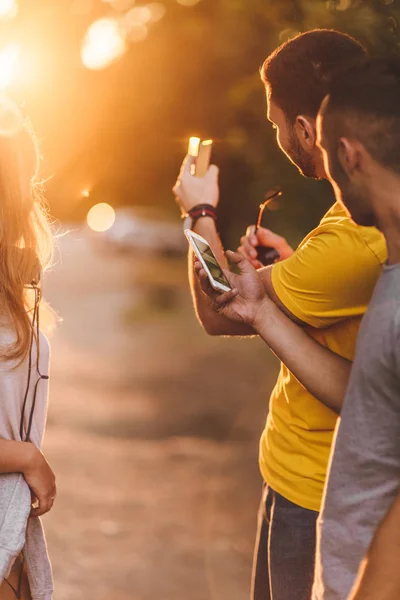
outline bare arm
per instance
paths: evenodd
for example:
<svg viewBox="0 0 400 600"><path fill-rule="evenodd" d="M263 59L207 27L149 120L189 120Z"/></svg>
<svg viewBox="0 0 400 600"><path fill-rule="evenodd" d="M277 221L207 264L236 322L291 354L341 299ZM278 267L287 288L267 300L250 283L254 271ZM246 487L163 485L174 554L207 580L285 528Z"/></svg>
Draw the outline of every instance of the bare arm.
<svg viewBox="0 0 400 600"><path fill-rule="evenodd" d="M219 201L218 168L212 164L203 178L194 177L191 173L191 169L194 159L188 155L184 161L177 181L173 189L178 203L183 211L187 212L196 205L206 203L216 207ZM188 269L189 281L196 315L204 328L210 335L247 336L255 335L252 328L242 323L233 322L222 315L216 314L208 298L202 291L193 272L193 252L189 251ZM206 239L215 254L218 261L223 268L229 268L224 250L213 219L208 217L203 217L195 223L194 231ZM281 309L286 314L296 322L302 324L282 303L274 291L271 280L270 267L260 271L267 294ZM265 245L272 244L277 246L282 257L290 256L293 251L283 238L263 229L260 244ZM253 246L258 242L254 235L242 237L242 247L245 254L254 250ZM273 238L271 243L271 234Z"/></svg>
<svg viewBox="0 0 400 600"><path fill-rule="evenodd" d="M261 305L253 324L254 329L283 363L307 389L311 394L336 413L340 413L342 406L352 366L351 362L318 343L300 327L285 315L267 298Z"/></svg>
<svg viewBox="0 0 400 600"><path fill-rule="evenodd" d="M184 159L179 176L173 190L178 204L184 214L188 212L197 205L206 203L216 207L219 201L218 168L214 165L210 166L205 176L201 178L196 177L191 174L191 168L195 159L188 155ZM189 281L195 312L204 329L211 335L228 335L237 336L254 335L254 331L245 325L232 322L227 318L217 314L212 308L212 304L207 295L203 293L193 270L193 252L189 249L188 263ZM229 268L224 250L213 219L209 217L201 217L194 226L194 231L207 240L222 268Z"/></svg>
<svg viewBox="0 0 400 600"><path fill-rule="evenodd" d="M19 472L24 473L35 459L38 450L33 444L19 441L0 439L0 473L15 473Z"/></svg>
<svg viewBox="0 0 400 600"><path fill-rule="evenodd" d="M55 477L51 468L43 455L38 448L31 443L11 440L6 440L0 439L0 473L22 473L31 491L33 499L38 501L38 507L32 510L32 516L39 516L49 511L53 504L56 493Z"/></svg>
<svg viewBox="0 0 400 600"><path fill-rule="evenodd" d="M256 332L248 325L236 322L216 312L213 308L213 304L207 295L203 293L197 277L194 271L194 257L193 252L189 249L189 279L192 297L197 317L204 328L210 335L247 336L255 335ZM228 269L228 262L219 236L213 219L205 217L196 222L194 231L206 239L213 251L219 263L223 269ZM299 325L306 325L305 323L292 314L280 300L273 288L271 273L273 265L261 268L258 272L268 297L274 302L279 309L293 321Z"/></svg>
<svg viewBox="0 0 400 600"><path fill-rule="evenodd" d="M194 270L194 253L189 249L188 265L189 269L189 280L192 297L196 314L200 322L209 335L247 336L256 335L253 329L244 323L238 323L231 320L223 315L216 312L213 307L213 302L202 290L197 276ZM219 263L224 269L228 269L228 264L221 241L217 232L214 221L210 217L204 217L197 222L193 230L206 239L213 251Z"/></svg>
<svg viewBox="0 0 400 600"><path fill-rule="evenodd" d="M398 600L400 596L400 571L399 567L400 545L400 494L399 494L377 531L366 558L361 565L357 582L348 600Z"/></svg>
<svg viewBox="0 0 400 600"><path fill-rule="evenodd" d="M344 358L321 345L282 312L266 294L260 275L241 254L229 253L230 258L240 268L240 276L226 270L225 274L234 290L223 294L216 294L208 284L207 276L198 262L196 265L203 288L213 301L214 310L233 321L250 326L268 345L277 356L310 392L324 404L334 411L340 413L351 369L352 363Z"/></svg>

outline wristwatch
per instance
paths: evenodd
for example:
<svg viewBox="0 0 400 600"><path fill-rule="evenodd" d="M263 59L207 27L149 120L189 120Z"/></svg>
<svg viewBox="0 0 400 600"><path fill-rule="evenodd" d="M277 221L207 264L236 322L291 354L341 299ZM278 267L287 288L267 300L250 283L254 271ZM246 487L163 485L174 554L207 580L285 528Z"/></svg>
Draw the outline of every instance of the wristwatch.
<svg viewBox="0 0 400 600"><path fill-rule="evenodd" d="M191 209L186 213L182 215L183 223L183 229L185 230L193 228L195 224L200 218L205 217L211 217L215 221L217 220L217 216L216 207L210 204L199 204Z"/></svg>

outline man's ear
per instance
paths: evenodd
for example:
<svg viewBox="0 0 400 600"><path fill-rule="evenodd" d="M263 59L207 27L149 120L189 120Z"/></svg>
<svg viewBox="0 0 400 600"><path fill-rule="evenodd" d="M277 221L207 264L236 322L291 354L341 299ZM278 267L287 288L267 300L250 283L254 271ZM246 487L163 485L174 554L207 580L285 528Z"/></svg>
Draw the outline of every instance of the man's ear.
<svg viewBox="0 0 400 600"><path fill-rule="evenodd" d="M301 115L297 115L295 123L295 130L298 138L301 145L304 150L309 151L313 150L316 144L316 124L315 120L309 117Z"/></svg>
<svg viewBox="0 0 400 600"><path fill-rule="evenodd" d="M338 144L337 154L339 162L342 168L348 176L349 176L362 169L362 148L359 143L353 141L346 138L340 138Z"/></svg>

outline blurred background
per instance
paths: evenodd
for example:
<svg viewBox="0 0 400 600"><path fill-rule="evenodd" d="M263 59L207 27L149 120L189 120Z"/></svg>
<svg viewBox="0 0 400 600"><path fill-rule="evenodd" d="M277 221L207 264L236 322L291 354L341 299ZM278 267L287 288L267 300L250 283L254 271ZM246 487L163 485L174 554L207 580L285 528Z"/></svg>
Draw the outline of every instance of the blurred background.
<svg viewBox="0 0 400 600"><path fill-rule="evenodd" d="M255 222L258 206L269 188L280 185L285 194L265 215L264 223L296 244L319 220L333 199L327 183L304 180L279 151L265 116L265 98L257 70L270 51L299 32L318 27L336 28L354 35L375 54L400 53L400 1L392 0L165 0L161 2L121 0L0 0L0 88L17 101L34 124L43 154L42 177L47 180L46 195L58 232L56 262L45 282L45 294L63 320L53 337L52 392L45 451L57 474L59 493L54 510L45 518L56 583L56 600L153 600L247 599L261 479L257 467L258 441L264 422L278 364L259 340L210 339L195 321L187 285L184 242L178 212L171 191L190 135L215 139L213 159L221 168L221 202L219 226L226 244L235 248L247 225Z"/></svg>

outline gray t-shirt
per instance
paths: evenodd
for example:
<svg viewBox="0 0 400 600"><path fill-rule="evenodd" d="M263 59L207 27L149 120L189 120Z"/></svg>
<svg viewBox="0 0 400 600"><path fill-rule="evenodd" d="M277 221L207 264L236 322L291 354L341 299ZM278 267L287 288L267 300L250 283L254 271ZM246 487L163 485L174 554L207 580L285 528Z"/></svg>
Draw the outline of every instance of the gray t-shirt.
<svg viewBox="0 0 400 600"><path fill-rule="evenodd" d="M355 580L360 563L365 555L379 524L396 496L400 486L400 264L386 267L376 286L370 305L362 322L357 342L356 355L345 400L336 434L328 481L325 491L322 511L318 523L318 534L316 572L312 600L346 600Z"/></svg>

